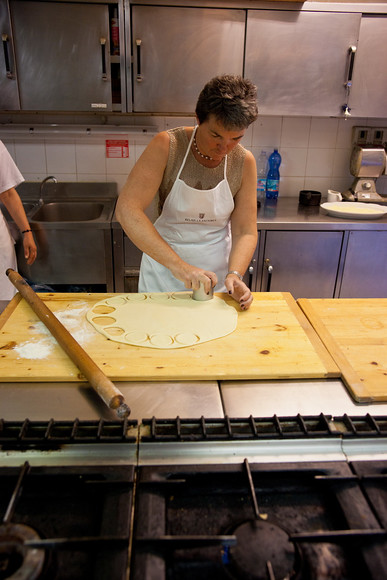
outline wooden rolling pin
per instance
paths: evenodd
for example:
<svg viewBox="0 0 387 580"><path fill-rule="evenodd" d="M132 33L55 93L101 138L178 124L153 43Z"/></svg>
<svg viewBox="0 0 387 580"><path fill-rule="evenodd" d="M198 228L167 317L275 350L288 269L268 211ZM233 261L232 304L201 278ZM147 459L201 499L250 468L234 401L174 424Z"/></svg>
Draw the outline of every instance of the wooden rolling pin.
<svg viewBox="0 0 387 580"><path fill-rule="evenodd" d="M50 331L65 352L79 369L109 408L115 410L120 419L129 416L131 410L125 402L122 394L101 370L62 324L22 277L15 271L11 269L7 269L6 274L10 280L35 313Z"/></svg>

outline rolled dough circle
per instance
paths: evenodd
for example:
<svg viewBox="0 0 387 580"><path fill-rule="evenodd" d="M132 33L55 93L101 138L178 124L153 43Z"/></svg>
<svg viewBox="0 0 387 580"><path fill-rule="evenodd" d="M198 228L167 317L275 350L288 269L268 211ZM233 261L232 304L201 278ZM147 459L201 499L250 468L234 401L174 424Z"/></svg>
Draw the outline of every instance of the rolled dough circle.
<svg viewBox="0 0 387 580"><path fill-rule="evenodd" d="M236 309L217 296L208 301L196 301L192 299L192 292L177 292L175 293L135 293L120 295L100 301L93 306L87 313L87 318L94 328L108 339L126 344L151 348L168 349L183 348L223 337L233 332L236 328L238 315ZM109 311L104 310L108 307Z"/></svg>

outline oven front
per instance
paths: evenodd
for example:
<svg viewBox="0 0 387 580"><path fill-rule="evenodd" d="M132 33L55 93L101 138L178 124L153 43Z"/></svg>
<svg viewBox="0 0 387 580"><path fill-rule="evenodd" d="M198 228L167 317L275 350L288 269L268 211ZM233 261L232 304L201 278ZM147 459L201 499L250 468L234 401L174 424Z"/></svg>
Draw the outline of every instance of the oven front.
<svg viewBox="0 0 387 580"><path fill-rule="evenodd" d="M387 578L387 416L334 416L322 415L256 418L145 419L139 423L135 421L0 421L0 579L23 579L68 580L86 579L187 580L200 578L215 580L295 579L380 580Z"/></svg>

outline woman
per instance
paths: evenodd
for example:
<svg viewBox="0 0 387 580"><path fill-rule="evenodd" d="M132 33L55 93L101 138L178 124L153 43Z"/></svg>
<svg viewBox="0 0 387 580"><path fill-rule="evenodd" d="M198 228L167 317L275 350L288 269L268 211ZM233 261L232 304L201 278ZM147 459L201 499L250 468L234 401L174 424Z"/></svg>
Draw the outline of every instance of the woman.
<svg viewBox="0 0 387 580"><path fill-rule="evenodd" d="M226 291L238 301L242 309L247 309L252 301L252 294L242 279L252 257L257 241L256 212L256 165L253 155L239 144L247 128L257 117L256 87L249 81L238 76L225 75L212 79L200 93L195 112L198 124L195 128L183 127L159 133L150 143L132 170L119 197L117 205L117 217L127 235L144 254L141 262L139 290L145 292L198 289L201 282L206 292L217 285L217 291ZM159 191L161 213L154 226L146 216L145 211Z"/></svg>
<svg viewBox="0 0 387 580"><path fill-rule="evenodd" d="M15 188L21 183L24 179L14 162L4 144L0 141L0 201L6 208L23 235L23 242L24 254L28 264L32 264L36 260L37 250L36 245L23 206L22 202ZM8 225L1 211L0 212L0 300L10 300L16 292L16 290L6 275L6 269L11 268L16 270L17 266L14 242L9 230Z"/></svg>

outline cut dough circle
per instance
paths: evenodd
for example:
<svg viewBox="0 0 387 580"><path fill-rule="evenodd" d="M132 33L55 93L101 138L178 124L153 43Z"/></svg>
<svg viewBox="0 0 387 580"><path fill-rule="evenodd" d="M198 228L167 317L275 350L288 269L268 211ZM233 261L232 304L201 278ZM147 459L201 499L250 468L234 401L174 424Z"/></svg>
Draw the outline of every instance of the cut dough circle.
<svg viewBox="0 0 387 580"><path fill-rule="evenodd" d="M231 333L236 329L238 316L236 309L228 305L224 300L215 296L211 301L196 301L192 299L192 292L177 292L175 293L134 293L115 296L98 302L87 312L87 318L97 331L111 340L131 345L162 349L175 349L194 345L223 337ZM109 314L105 309L109 307Z"/></svg>

